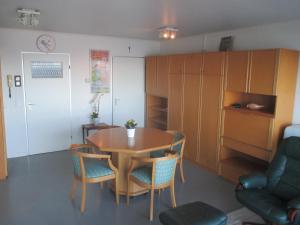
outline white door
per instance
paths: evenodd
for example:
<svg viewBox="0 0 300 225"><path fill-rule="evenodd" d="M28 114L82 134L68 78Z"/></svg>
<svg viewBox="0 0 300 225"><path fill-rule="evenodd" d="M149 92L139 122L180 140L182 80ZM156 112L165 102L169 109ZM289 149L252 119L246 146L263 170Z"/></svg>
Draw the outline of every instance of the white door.
<svg viewBox="0 0 300 225"><path fill-rule="evenodd" d="M139 127L144 127L145 101L145 73L144 58L128 57L114 57L113 60L113 124L115 125L124 126L125 122L130 119L134 119L138 124Z"/></svg>
<svg viewBox="0 0 300 225"><path fill-rule="evenodd" d="M67 149L71 143L71 122L70 99L70 84L69 61L69 55L65 54L51 54L29 53L23 53L23 63L24 79L25 95L26 113L27 127L28 149L29 154L35 154L55 151Z"/></svg>

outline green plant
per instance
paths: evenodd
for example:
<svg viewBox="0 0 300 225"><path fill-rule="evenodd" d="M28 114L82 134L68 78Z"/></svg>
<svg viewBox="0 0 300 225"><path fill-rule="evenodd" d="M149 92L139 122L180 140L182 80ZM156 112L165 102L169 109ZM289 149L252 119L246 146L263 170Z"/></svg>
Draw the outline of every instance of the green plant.
<svg viewBox="0 0 300 225"><path fill-rule="evenodd" d="M131 119L129 120L125 123L125 127L128 129L133 129L138 125L135 120Z"/></svg>
<svg viewBox="0 0 300 225"><path fill-rule="evenodd" d="M92 112L90 116L92 119L98 118L99 114L98 112Z"/></svg>

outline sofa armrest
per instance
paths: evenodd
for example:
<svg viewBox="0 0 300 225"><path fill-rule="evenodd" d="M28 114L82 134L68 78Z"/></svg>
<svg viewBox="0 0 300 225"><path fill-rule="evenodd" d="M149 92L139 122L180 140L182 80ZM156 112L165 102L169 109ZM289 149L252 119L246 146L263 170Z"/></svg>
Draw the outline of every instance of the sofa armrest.
<svg viewBox="0 0 300 225"><path fill-rule="evenodd" d="M266 187L267 183L267 176L264 174L260 173L257 173L253 174L242 176L239 179L239 189L253 189L262 188Z"/></svg>
<svg viewBox="0 0 300 225"><path fill-rule="evenodd" d="M300 196L298 197L293 199L289 201L287 205L288 209L300 209Z"/></svg>
<svg viewBox="0 0 300 225"><path fill-rule="evenodd" d="M300 197L297 197L289 201L287 205L288 211L288 219L292 222L294 222L299 215L298 215L300 211Z"/></svg>

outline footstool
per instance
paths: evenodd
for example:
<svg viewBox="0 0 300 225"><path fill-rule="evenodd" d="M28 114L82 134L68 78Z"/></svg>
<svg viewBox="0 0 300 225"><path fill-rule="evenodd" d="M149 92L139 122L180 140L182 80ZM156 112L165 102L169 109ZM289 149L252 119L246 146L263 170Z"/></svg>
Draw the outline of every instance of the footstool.
<svg viewBox="0 0 300 225"><path fill-rule="evenodd" d="M225 225L227 221L227 217L222 211L204 203L199 201L197 202L190 203L162 212L159 216L160 222L164 225Z"/></svg>

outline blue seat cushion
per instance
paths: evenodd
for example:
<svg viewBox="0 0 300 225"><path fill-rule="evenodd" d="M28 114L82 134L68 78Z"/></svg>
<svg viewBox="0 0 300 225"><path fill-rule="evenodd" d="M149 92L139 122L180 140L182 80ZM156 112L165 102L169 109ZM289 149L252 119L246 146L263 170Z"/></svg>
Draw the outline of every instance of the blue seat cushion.
<svg viewBox="0 0 300 225"><path fill-rule="evenodd" d="M204 203L197 201L199 202L194 202L179 206L173 209L170 209L161 213L160 213L159 217L160 221L163 225L225 225L227 221L227 217L222 211Z"/></svg>
<svg viewBox="0 0 300 225"><path fill-rule="evenodd" d="M114 171L109 168L106 161L102 161L95 159L84 158L84 163L86 175L87 178L96 178L106 176L113 174L114 174ZM74 171L76 175L80 177L81 176L80 165L78 157L73 157Z"/></svg>
<svg viewBox="0 0 300 225"><path fill-rule="evenodd" d="M289 224L289 221L287 215L287 210L286 202L280 199L273 195L268 191L264 189L246 189L248 190L238 191L236 194L237 199L243 204L251 210L259 215L264 219L270 222L272 222L276 224Z"/></svg>
<svg viewBox="0 0 300 225"><path fill-rule="evenodd" d="M151 184L152 182L152 167L146 166L142 166L144 167L140 167L132 171L131 176L132 176L138 180L146 184Z"/></svg>
<svg viewBox="0 0 300 225"><path fill-rule="evenodd" d="M161 149L163 150L158 150L150 153L150 157L153 158L157 158L166 156L165 155L165 150L168 150L166 149Z"/></svg>

